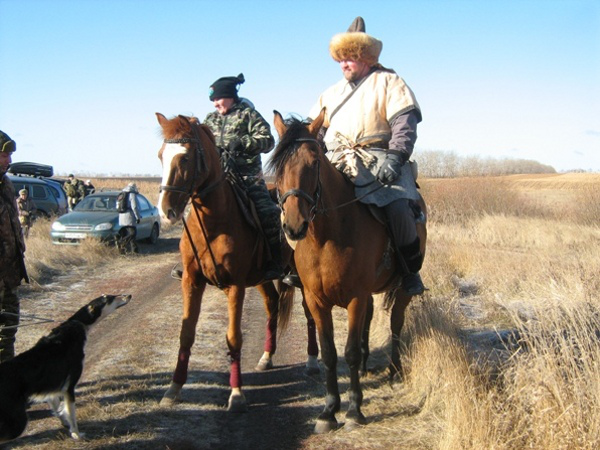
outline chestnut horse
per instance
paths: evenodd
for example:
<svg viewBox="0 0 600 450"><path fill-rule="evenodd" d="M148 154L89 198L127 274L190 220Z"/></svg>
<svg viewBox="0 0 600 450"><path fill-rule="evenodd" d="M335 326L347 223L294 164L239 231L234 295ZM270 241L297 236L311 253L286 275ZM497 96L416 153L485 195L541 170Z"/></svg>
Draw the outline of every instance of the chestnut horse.
<svg viewBox="0 0 600 450"><path fill-rule="evenodd" d="M349 406L346 416L346 428L352 428L357 424L365 424L366 420L360 409L363 398L359 377L361 366L361 342L372 293L385 292L391 308L392 351L390 368L392 376L400 373L399 336L404 320L405 310L412 298L400 289L395 257L385 226L372 215L366 205L357 201L354 186L327 158L316 137L323 123L324 110L309 126L294 118L285 122L276 110L274 123L280 139L269 166L274 169L282 213L282 226L289 240L296 241L294 257L297 270L304 286L304 296L317 327L326 375L327 394L325 408L318 418L315 428L316 433L331 431L337 427L336 414L340 408L340 397L336 372L337 354L334 339L332 315L333 306L344 307L348 313L348 334L345 350L345 358L350 370ZM418 225L423 255L425 251L426 231L424 223ZM421 209L426 213L425 204L421 201Z"/></svg>
<svg viewBox="0 0 600 450"><path fill-rule="evenodd" d="M165 140L158 154L163 166L163 175L158 203L162 218L172 223L184 220L184 231L180 244L183 269L182 279L183 311L178 358L172 382L160 403L168 406L179 399L182 387L186 381L191 348L194 343L203 294L207 284L216 285L226 294L229 319L226 338L231 364L230 379L231 393L228 405L229 411L242 411L246 409L246 401L242 389L241 365L242 333L241 326L243 305L246 286L256 286L264 299L267 316L267 329L264 353L256 369L272 368L272 356L276 348L277 323L282 329L289 319L294 290L280 283L281 296L272 282L263 282L263 260L266 250L265 240L257 230L248 224L239 206L232 186L225 178L212 133L194 117L179 116L169 119L160 113L156 113ZM184 212L191 198L191 208L188 219L184 218ZM288 260L292 250L286 245L287 255Z"/></svg>

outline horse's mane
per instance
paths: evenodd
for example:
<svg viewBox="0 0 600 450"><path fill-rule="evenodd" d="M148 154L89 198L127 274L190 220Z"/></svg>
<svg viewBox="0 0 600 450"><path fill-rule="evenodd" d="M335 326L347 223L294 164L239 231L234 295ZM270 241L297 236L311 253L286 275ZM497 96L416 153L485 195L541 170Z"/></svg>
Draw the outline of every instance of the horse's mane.
<svg viewBox="0 0 600 450"><path fill-rule="evenodd" d="M283 136L281 136L278 144L276 147L272 157L267 166L267 171L275 173L276 180L282 176L284 168L288 161L296 152L298 147L295 143L299 138L304 137L308 134L307 123L297 118L290 118L285 120L285 124L287 129Z"/></svg>

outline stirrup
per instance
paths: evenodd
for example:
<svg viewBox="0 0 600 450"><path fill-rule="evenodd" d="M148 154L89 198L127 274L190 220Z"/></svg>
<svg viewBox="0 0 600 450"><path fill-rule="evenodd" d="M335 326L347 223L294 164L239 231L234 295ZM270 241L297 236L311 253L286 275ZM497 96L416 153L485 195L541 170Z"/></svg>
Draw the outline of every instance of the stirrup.
<svg viewBox="0 0 600 450"><path fill-rule="evenodd" d="M177 269L177 265L175 265L172 269L170 273L171 277L180 281L182 280L182 277L183 271L179 269Z"/></svg>
<svg viewBox="0 0 600 450"><path fill-rule="evenodd" d="M290 272L282 279L282 282L290 286L298 288L303 288L303 286L299 276L296 273Z"/></svg>

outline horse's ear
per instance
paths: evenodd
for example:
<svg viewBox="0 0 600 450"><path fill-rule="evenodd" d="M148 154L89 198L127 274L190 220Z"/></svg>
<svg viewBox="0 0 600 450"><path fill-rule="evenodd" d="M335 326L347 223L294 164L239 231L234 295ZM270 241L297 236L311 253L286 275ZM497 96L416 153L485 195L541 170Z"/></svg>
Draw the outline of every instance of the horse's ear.
<svg viewBox="0 0 600 450"><path fill-rule="evenodd" d="M157 117L159 123L163 128L168 121L168 120L163 114L156 112L158 113L155 113Z"/></svg>
<svg viewBox="0 0 600 450"><path fill-rule="evenodd" d="M324 122L325 115L326 109L327 108L323 107L318 117L313 120L308 126L308 130L312 136L317 136Z"/></svg>
<svg viewBox="0 0 600 450"><path fill-rule="evenodd" d="M280 138L284 135L287 130L283 118L279 112L275 110L274 111L274 124L278 134Z"/></svg>

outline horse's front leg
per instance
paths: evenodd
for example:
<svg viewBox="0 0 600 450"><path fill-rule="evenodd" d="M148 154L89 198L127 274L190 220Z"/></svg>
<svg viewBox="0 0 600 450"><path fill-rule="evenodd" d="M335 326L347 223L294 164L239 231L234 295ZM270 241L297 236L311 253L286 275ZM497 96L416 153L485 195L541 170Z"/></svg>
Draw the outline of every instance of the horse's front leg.
<svg viewBox="0 0 600 450"><path fill-rule="evenodd" d="M307 322L307 354L308 356L306 364L306 375L315 375L320 373L320 369L318 363L319 348L317 342L315 321L307 305L303 289L301 288L303 299L302 304Z"/></svg>
<svg viewBox="0 0 600 450"><path fill-rule="evenodd" d="M182 324L180 334L180 344L177 363L171 384L169 388L164 395L160 403L163 406L170 406L180 399L180 394L183 386L187 380L189 360L191 353L191 349L195 341L196 329L200 313L202 297L206 286L206 281L202 278L194 282L191 275L186 271L183 276L182 282L183 302L183 309Z"/></svg>
<svg viewBox="0 0 600 450"><path fill-rule="evenodd" d="M327 391L325 408L318 417L314 430L315 433L325 433L337 429L337 421L334 415L340 410L340 399L337 375L337 353L334 341L334 332L331 308L325 309L320 307L315 304L315 299L311 299L307 293L307 302L317 327L321 347L322 359L326 373L326 387Z"/></svg>
<svg viewBox="0 0 600 450"><path fill-rule="evenodd" d="M247 411L247 405L245 397L242 391L241 360L241 353L243 341L241 328L243 305L245 293L245 288L242 286L232 286L226 289L226 293L228 298L228 314L229 320L226 338L231 362L230 371L230 385L232 390L230 396L228 404L228 411L235 412L243 412Z"/></svg>
<svg viewBox="0 0 600 450"><path fill-rule="evenodd" d="M360 378L359 371L362 359L361 343L365 326L365 319L370 299L372 300L371 295L353 298L348 305L348 336L345 351L345 358L350 370L349 403L345 426L346 429L351 429L358 425L362 425L366 424L366 419L360 409L362 404L363 398L362 390L360 384Z"/></svg>
<svg viewBox="0 0 600 450"><path fill-rule="evenodd" d="M264 352L257 365L256 370L264 371L272 368L273 364L272 357L276 350L277 342L277 325L279 305L279 295L273 283L274 282L268 282L258 286L257 289L262 295L267 316L266 330L264 348Z"/></svg>

